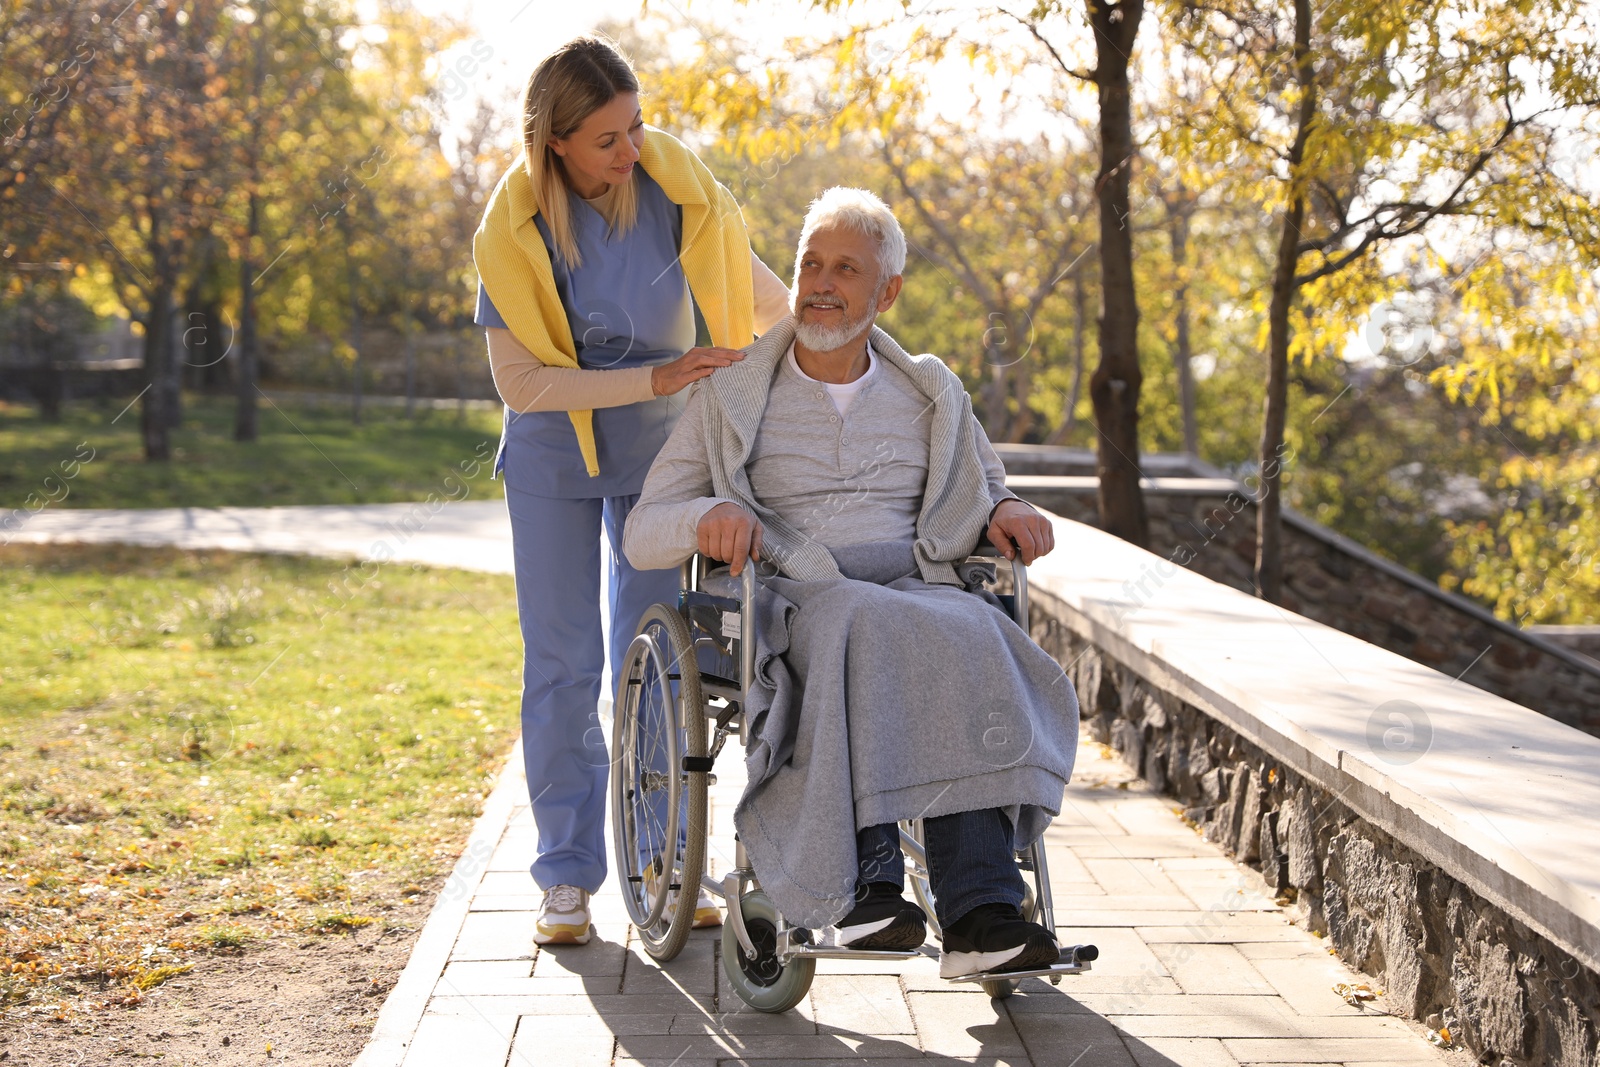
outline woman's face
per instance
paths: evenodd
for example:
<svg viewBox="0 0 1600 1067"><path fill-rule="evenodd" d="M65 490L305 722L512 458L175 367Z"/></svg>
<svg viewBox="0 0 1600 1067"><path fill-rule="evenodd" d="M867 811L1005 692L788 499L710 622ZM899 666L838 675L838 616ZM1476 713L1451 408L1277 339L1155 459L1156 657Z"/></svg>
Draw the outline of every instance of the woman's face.
<svg viewBox="0 0 1600 1067"><path fill-rule="evenodd" d="M581 197L592 199L629 179L643 147L645 131L637 93L625 92L590 114L573 134L566 138L551 138L547 144L560 157L570 184Z"/></svg>

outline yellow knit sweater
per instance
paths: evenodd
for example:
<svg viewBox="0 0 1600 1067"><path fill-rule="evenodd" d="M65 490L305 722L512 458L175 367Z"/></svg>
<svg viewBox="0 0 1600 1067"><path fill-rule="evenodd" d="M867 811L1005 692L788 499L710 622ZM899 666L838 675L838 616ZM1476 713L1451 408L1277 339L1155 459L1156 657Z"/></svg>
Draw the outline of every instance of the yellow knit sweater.
<svg viewBox="0 0 1600 1067"><path fill-rule="evenodd" d="M738 349L754 338L751 256L746 228L737 202L690 149L666 132L648 126L639 164L683 210L681 262L689 287L716 345ZM557 292L548 252L533 220L540 207L527 169L526 155L520 153L494 190L473 240L474 259L482 285L514 336L541 361L551 366L578 367L575 342ZM569 411L589 476L599 473L591 410Z"/></svg>

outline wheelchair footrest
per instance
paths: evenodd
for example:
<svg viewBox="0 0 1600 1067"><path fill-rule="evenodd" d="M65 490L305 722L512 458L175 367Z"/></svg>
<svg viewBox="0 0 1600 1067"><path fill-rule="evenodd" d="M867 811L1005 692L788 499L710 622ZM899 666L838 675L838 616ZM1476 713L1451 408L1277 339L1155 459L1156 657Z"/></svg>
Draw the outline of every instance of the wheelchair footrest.
<svg viewBox="0 0 1600 1067"><path fill-rule="evenodd" d="M958 983L974 983L997 980L1018 979L1029 977L1051 977L1053 981L1060 981L1056 976L1086 973L1092 969L1092 961L1098 958L1098 949L1092 945L1063 946L1058 963L1050 966L1030 970L978 972L952 977L948 981Z"/></svg>
<svg viewBox="0 0 1600 1067"><path fill-rule="evenodd" d="M807 957L811 958L888 960L893 959L913 959L929 957L930 953L922 949L900 951L892 950L853 949L834 946L794 945L779 953L784 958Z"/></svg>

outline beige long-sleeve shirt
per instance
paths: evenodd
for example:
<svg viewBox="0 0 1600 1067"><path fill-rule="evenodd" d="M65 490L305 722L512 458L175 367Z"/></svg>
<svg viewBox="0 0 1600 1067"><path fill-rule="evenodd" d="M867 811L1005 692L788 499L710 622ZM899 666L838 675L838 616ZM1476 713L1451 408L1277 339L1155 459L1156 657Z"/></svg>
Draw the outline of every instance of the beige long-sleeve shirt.
<svg viewBox="0 0 1600 1067"><path fill-rule="evenodd" d="M548 366L517 340L509 329L490 327L486 330L492 376L505 405L517 412L586 410L619 406L650 400L655 395L652 385L653 367L642 367L614 370L597 370ZM789 291L782 281L752 252L752 275L755 303L755 322L758 333L763 333L789 313Z"/></svg>

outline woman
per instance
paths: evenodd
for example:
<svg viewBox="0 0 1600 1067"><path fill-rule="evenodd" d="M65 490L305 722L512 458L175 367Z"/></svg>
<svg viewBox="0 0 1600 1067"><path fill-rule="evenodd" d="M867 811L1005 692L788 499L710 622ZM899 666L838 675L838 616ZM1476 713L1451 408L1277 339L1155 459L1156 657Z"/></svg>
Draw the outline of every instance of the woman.
<svg viewBox="0 0 1600 1067"><path fill-rule="evenodd" d="M743 356L737 350L787 313L787 291L751 252L738 205L693 153L671 136L643 124L637 79L613 44L582 36L541 62L529 81L523 113L524 151L498 183L473 242L480 282L476 322L486 327L493 377L507 409L496 471L503 470L513 541L520 626L525 646L522 735L530 799L539 837L532 875L544 893L535 942L585 944L590 938L589 898L607 876L603 832L609 754L597 710L604 656L600 604L601 528L610 546L610 656L613 678L645 607L676 596L676 571L635 571L621 555L622 530L648 470L682 408L681 390ZM721 922L714 903L702 894L696 905L697 926ZM712 343L697 347L697 325Z"/></svg>

